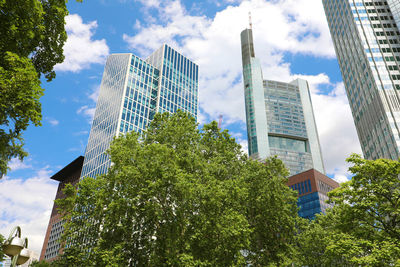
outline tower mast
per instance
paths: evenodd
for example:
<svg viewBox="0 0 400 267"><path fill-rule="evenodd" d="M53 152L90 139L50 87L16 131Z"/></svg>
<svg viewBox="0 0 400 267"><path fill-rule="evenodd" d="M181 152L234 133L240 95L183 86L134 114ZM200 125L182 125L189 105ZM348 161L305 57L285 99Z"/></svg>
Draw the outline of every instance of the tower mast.
<svg viewBox="0 0 400 267"><path fill-rule="evenodd" d="M251 13L250 10L248 14L249 16L249 28L252 29L252 24Z"/></svg>

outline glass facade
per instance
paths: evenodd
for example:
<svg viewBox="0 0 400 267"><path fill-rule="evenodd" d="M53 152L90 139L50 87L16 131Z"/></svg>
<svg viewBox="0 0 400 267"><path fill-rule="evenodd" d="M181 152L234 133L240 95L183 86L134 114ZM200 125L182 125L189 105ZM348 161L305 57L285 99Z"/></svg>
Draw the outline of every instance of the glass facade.
<svg viewBox="0 0 400 267"><path fill-rule="evenodd" d="M372 0L323 0L324 7L331 34L353 116L364 157L368 159L386 158L399 159L400 137L400 74L399 70L400 56L399 8L399 0L382 1Z"/></svg>
<svg viewBox="0 0 400 267"><path fill-rule="evenodd" d="M301 182L297 184L290 186L292 189L298 191L299 196L298 199L297 204L299 208L299 212L298 213L300 217L310 219L310 220L314 219L316 214L321 213L325 213L327 209L332 207L332 205L325 202L329 199L326 193L320 192L311 192L311 185L310 180L306 180L308 181Z"/></svg>
<svg viewBox="0 0 400 267"><path fill-rule="evenodd" d="M299 212L299 216L305 218L310 219L310 220L314 219L316 214L321 213L321 201L319 197L319 192L315 192L313 193L298 197L298 207L300 208Z"/></svg>
<svg viewBox="0 0 400 267"><path fill-rule="evenodd" d="M241 34L244 90L246 109L246 117L249 155L253 158L263 160L269 156L276 155L283 161L290 171L291 175L299 173L312 168L324 173L325 171L322 159L318 135L316 127L308 84L306 81L298 79L290 83L286 83L274 81L264 80L259 61L255 57L252 33L252 29L246 29Z"/></svg>
<svg viewBox="0 0 400 267"><path fill-rule="evenodd" d="M147 126L157 112L168 112L172 113L179 109L189 113L197 119L198 107L198 66L165 43L161 48L155 51L148 59L144 60L132 54L115 54L108 56L101 84L99 97L85 155L85 159L82 171L81 177L93 177L106 173L111 164L109 157L105 153L114 137L130 131L142 132Z"/></svg>

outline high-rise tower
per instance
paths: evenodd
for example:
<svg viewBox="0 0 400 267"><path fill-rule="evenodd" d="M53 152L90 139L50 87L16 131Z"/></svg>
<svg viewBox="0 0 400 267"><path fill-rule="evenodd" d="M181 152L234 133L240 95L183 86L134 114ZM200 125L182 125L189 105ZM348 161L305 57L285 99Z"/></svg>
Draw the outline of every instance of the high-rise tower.
<svg viewBox="0 0 400 267"><path fill-rule="evenodd" d="M400 58L400 1L394 0L323 0L323 4L347 94L364 157L368 159L387 158L398 159L400 155L400 74L399 70Z"/></svg>
<svg viewBox="0 0 400 267"><path fill-rule="evenodd" d="M109 56L106 63L95 113L88 142L85 153L85 157L81 177L92 177L106 173L111 163L109 157L105 153L114 137L129 131L135 131L140 132L144 130L157 112L174 112L179 109L189 113L197 119L198 105L198 66L165 43L163 46L150 55L148 59L143 60L132 54L114 54Z"/></svg>
<svg viewBox="0 0 400 267"><path fill-rule="evenodd" d="M260 62L255 56L252 32L252 29L247 29L241 32L242 58L245 98L249 156L262 160L269 156L276 155L283 161L290 171L292 175L314 168L320 172L325 173L313 111L309 89L307 81L300 79L295 80L289 83L265 80L263 78Z"/></svg>

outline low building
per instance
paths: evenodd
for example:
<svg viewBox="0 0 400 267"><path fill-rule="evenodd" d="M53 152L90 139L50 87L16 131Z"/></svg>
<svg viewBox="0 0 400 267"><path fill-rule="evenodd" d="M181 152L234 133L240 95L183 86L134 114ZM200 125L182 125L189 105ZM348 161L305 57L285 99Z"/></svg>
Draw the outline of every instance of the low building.
<svg viewBox="0 0 400 267"><path fill-rule="evenodd" d="M315 169L311 169L292 176L287 179L289 179L287 185L292 189L298 191L298 196L299 216L305 218L310 219L314 219L316 214L321 213L325 213L326 209L332 207L332 205L325 202L328 198L327 193L338 187L339 187L339 183L330 178Z"/></svg>
<svg viewBox="0 0 400 267"><path fill-rule="evenodd" d="M44 260L50 262L56 259L62 250L59 240L63 232L63 222L60 214L58 213L56 204L54 204L53 207L49 223L47 229L42 249L40 256L40 260ZM66 184L70 183L75 185L79 180L83 164L84 158L83 156L80 156L74 160L61 170L52 176L51 179L55 180L60 182L58 188L55 199L60 199L65 197L62 191Z"/></svg>

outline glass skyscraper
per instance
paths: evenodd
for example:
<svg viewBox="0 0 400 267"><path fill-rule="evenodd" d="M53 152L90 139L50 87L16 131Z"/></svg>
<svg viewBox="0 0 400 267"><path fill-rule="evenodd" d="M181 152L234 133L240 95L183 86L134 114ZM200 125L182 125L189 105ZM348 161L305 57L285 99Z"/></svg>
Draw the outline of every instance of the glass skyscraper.
<svg viewBox="0 0 400 267"><path fill-rule="evenodd" d="M179 109L189 113L197 119L198 105L198 66L168 45L165 44L144 60L132 54L113 54L109 56L106 63L100 88L99 96L85 154L81 177L93 177L106 173L111 164L110 157L105 153L114 137L129 131L142 132L147 126L157 112L168 112L172 113Z"/></svg>
<svg viewBox="0 0 400 267"><path fill-rule="evenodd" d="M400 74L399 70L400 56L400 0L322 0L338 60L361 146L365 158L370 159L385 158L398 159L400 155Z"/></svg>
<svg viewBox="0 0 400 267"><path fill-rule="evenodd" d="M260 62L255 56L252 32L252 29L247 29L241 32L242 57L244 85L246 112L246 117L248 141L248 149L250 157L257 159L262 160L270 156L276 155L283 161L290 171L292 175L314 168L320 172L325 173L316 125L315 122L309 89L307 81L300 79L287 83L267 80L263 80L262 72Z"/></svg>

